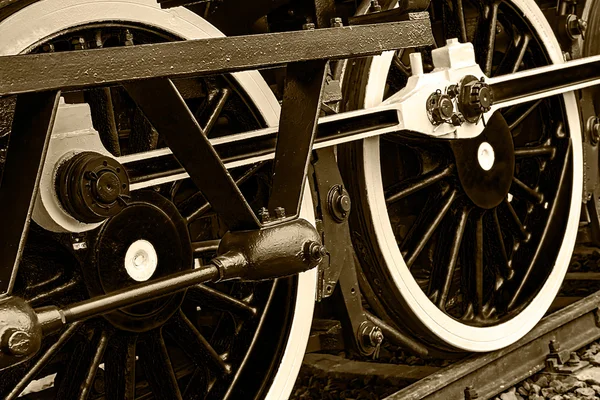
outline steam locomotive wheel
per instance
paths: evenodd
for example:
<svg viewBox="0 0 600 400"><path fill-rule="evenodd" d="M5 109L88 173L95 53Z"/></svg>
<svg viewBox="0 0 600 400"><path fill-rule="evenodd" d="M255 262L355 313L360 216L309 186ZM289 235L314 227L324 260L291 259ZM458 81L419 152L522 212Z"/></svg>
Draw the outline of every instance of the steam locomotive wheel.
<svg viewBox="0 0 600 400"><path fill-rule="evenodd" d="M404 135L386 135L347 146L339 153L345 180L355 205L351 218L354 244L361 262L366 292L375 293L369 301L384 317L436 349L444 351L490 351L510 345L528 332L542 317L555 297L566 272L576 237L581 204L582 178L581 134L575 97L570 94L503 110L487 120L487 127L478 138L460 141L443 141ZM465 37L473 43L478 62L487 76L495 76L543 65L563 62L563 56L551 29L534 1L513 0L496 2L448 1L432 2L432 23L438 47L453 37ZM350 64L345 74L345 104L348 109L374 106L403 87L411 71L406 52L391 53ZM424 54L425 70L431 69L431 57L427 49L416 49Z"/></svg>
<svg viewBox="0 0 600 400"><path fill-rule="evenodd" d="M314 269L292 278L254 283L243 282L202 285L70 326L64 331L47 339L35 358L0 372L0 397L5 399L26 398L46 399L103 398L112 399L251 398L286 399L291 391L306 347L314 305L316 278ZM24 254L12 294L26 298L34 308L50 304L59 306L190 268L213 257L218 239L227 230L188 179L160 182L142 189L128 185L116 156L130 155L166 146L122 89L113 87L103 93L112 99L112 113L99 106L90 93L63 93L67 104L60 104L54 129L81 135L80 120L93 120L96 138L83 135L72 147L65 146L67 135L52 138ZM0 55L54 51L76 51L80 46L105 47L220 36L220 32L203 19L184 8L162 10L155 0L102 1L92 0L45 0L33 3L24 1L23 7L0 22ZM220 136L278 124L279 104L258 72L244 72L231 75L175 82L189 106L193 107L208 136ZM259 208L268 195L269 163L231 170L232 177L246 177L240 188L253 208ZM303 198L301 216L314 223L311 197L307 190ZM5 118L12 99L1 99ZM93 200L83 187L94 186ZM190 241L206 245L192 248Z"/></svg>

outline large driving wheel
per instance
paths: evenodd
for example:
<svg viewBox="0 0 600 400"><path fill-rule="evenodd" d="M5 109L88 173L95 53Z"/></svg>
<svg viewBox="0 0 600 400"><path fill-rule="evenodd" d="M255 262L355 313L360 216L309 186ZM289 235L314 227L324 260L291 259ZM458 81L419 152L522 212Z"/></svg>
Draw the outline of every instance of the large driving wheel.
<svg viewBox="0 0 600 400"><path fill-rule="evenodd" d="M138 154L167 147L163 140L122 88L115 87L63 93L43 170L29 234L12 294L25 298L33 306L64 305L176 272L210 260L227 228L184 173L171 178L155 171L152 157L137 163L141 171L135 181L123 173L121 163L135 159ZM292 278L254 283L243 282L193 286L185 292L157 299L69 326L65 331L44 340L42 349L35 358L0 372L0 396L4 399L25 398L48 399L102 398L113 399L250 398L286 399L291 391L304 354L314 306L316 276L313 270ZM44 0L33 3L24 0L22 7L0 22L0 55L69 51L87 48L120 46L221 36L220 32L199 16L182 7L163 11L154 0L104 1L93 0ZM209 137L217 137L278 124L279 104L257 71L223 76L177 80L175 84ZM257 210L269 200L270 163L261 163L230 170L253 209ZM2 118L0 138L10 154L9 132L15 98L1 98ZM306 191L300 216L314 223L311 195Z"/></svg>
<svg viewBox="0 0 600 400"><path fill-rule="evenodd" d="M340 153L342 169L355 206L351 218L354 244L361 262L367 291L373 292L372 306L400 328L408 331L435 348L450 351L489 351L509 345L523 336L540 320L553 300L565 275L576 237L582 196L582 165L581 134L575 97L570 94L503 109L488 120L486 129L477 139L444 141L399 134L384 135L345 147ZM551 29L534 1L443 1L432 1L430 12L437 45L443 46L447 39L456 37L473 42L478 63L487 76L496 76L534 67L563 62L563 56ZM345 105L348 109L374 106L403 87L410 73L407 50L349 64L344 81ZM430 49L414 49L423 52L426 72L431 69Z"/></svg>

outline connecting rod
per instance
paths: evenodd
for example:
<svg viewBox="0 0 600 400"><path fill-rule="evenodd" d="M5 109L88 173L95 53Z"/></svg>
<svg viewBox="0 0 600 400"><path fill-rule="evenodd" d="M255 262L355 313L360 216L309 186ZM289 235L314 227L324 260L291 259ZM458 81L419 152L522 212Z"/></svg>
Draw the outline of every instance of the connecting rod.
<svg viewBox="0 0 600 400"><path fill-rule="evenodd" d="M50 306L34 309L23 299L16 297L10 297L0 303L0 370L30 358L39 350L43 337L57 332L66 325L177 292L196 284L237 279L252 281L272 279L288 276L316 267L326 253L315 228L303 218L278 221L259 230L229 232L222 238L215 258L208 264L199 268L184 271L145 283L134 285L61 308L54 306Z"/></svg>

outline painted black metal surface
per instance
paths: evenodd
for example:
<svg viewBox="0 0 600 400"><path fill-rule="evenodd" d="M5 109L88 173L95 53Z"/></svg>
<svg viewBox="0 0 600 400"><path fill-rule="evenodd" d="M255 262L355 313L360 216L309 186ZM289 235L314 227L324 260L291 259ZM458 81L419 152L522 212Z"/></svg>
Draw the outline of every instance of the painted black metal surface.
<svg viewBox="0 0 600 400"><path fill-rule="evenodd" d="M105 223L98 234L87 262L83 269L87 288L91 298L129 287L139 282L133 279L123 266L129 247L138 240L144 240L150 243L156 252L157 258L156 270L148 282L175 273L193 268L193 260L192 249L186 222L173 203L154 191L135 191L124 209ZM185 294L180 292L156 299L149 295L152 300L140 305L119 310L104 315L105 319L118 329L131 332L145 332L158 327L165 323L179 308Z"/></svg>
<svg viewBox="0 0 600 400"><path fill-rule="evenodd" d="M207 138L175 86L169 79L160 79L148 80L125 85L128 92L158 132L165 137L173 153L189 174L192 180L231 230L258 229L261 225L247 202Z"/></svg>
<svg viewBox="0 0 600 400"><path fill-rule="evenodd" d="M390 127L398 124L398 113L392 110L387 110L382 112L319 124L315 143L317 144L369 131L374 129ZM277 132L273 132L267 135L253 138L249 138L227 142L223 140L213 146L223 163L245 160L251 157L264 156L275 152L277 137ZM151 163L147 160L135 161L124 164L130 178L130 183L138 183L165 176L181 173L185 171L172 155L167 155L151 159Z"/></svg>
<svg viewBox="0 0 600 400"><path fill-rule="evenodd" d="M317 128L317 120L319 115L322 95L322 88L325 80L327 62L323 60L294 63L288 65L275 155L273 171L273 183L269 206L270 210L280 207L284 208L288 215L298 215L312 148Z"/></svg>
<svg viewBox="0 0 600 400"><path fill-rule="evenodd" d="M5 212L2 219L2 229L0 229L0 295L10 292L21 257L28 230L41 172L44 162L48 143L59 99L59 92L43 92L38 94L26 94L18 97L14 118L9 149L5 165L0 188L0 210L11 210L11 212Z"/></svg>
<svg viewBox="0 0 600 400"><path fill-rule="evenodd" d="M180 42L65 52L0 57L0 69L3 73L3 78L0 82L0 95L57 89L78 89L91 86L107 85L120 82L160 77L174 78L187 76L216 74L278 66L299 61L334 59L372 55L388 50L430 45L433 41L429 19L382 24L333 28L254 35L193 40Z"/></svg>
<svg viewBox="0 0 600 400"><path fill-rule="evenodd" d="M500 113L496 112L490 118L484 131L476 138L460 141L460 143L450 143L455 158L458 177L464 191L474 204L484 209L490 209L499 205L507 195L511 186L515 165L514 147L511 132L506 122ZM493 166L487 171L480 166L478 159L478 150L483 143L489 143L494 150L494 159Z"/></svg>
<svg viewBox="0 0 600 400"><path fill-rule="evenodd" d="M551 90L563 88L596 80L600 78L600 60L593 60L581 65L577 64L571 65L566 68L553 71L542 72L534 75L516 78L501 82L489 84L489 86L493 93L495 103L499 103L521 98L529 95L545 93Z"/></svg>

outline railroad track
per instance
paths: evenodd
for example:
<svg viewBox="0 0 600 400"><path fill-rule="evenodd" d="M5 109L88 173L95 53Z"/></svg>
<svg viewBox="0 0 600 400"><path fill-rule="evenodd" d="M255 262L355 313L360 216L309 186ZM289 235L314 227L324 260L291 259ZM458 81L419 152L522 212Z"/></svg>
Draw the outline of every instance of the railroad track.
<svg viewBox="0 0 600 400"><path fill-rule="evenodd" d="M322 376L348 382L363 380L373 382L376 386L389 388L381 398L388 400L406 400L433 399L442 400L487 399L498 395L547 367L548 360L557 356L551 353L558 348L565 363L569 355L600 338L600 292L597 288L600 275L597 271L599 254L596 247L580 246L576 250L561 290L547 314L527 335L509 347L493 352L469 355L458 361L444 361L448 366L442 367L426 360L415 365L393 364L375 361L357 361L334 355L314 353L306 355L304 361L304 374ZM402 389L391 392L393 387Z"/></svg>
<svg viewBox="0 0 600 400"><path fill-rule="evenodd" d="M450 399L462 400L475 393L484 399L492 397L504 391L546 367L546 361L550 353L550 341L554 341L560 345L560 350L570 352L575 351L600 338L600 292L596 292L546 317L526 336L514 344L504 349L494 352L471 356L436 372L386 397L387 400Z"/></svg>

